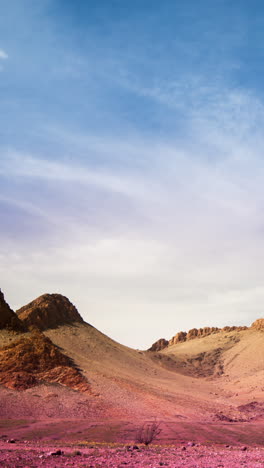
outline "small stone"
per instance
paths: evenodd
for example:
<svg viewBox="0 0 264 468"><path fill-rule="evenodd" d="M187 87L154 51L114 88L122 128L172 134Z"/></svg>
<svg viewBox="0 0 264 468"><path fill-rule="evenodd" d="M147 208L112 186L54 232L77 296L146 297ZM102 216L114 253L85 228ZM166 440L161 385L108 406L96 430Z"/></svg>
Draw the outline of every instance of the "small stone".
<svg viewBox="0 0 264 468"><path fill-rule="evenodd" d="M59 449L59 450L52 452L50 452L46 455L51 456L59 456L63 455L63 451Z"/></svg>
<svg viewBox="0 0 264 468"><path fill-rule="evenodd" d="M195 445L195 443L193 442L188 442L187 446L188 445L190 447L196 446Z"/></svg>

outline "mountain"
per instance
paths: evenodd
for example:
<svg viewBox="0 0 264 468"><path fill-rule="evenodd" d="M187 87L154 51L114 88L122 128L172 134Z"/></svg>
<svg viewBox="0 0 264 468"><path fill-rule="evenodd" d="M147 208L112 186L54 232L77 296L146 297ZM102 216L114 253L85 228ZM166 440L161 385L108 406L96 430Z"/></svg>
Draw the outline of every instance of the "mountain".
<svg viewBox="0 0 264 468"><path fill-rule="evenodd" d="M76 309L66 298L57 294L42 296L23 308L19 312L20 318L11 309L5 300L2 292L0 290L0 326L1 330L0 339L0 385L17 390L25 390L44 383L56 383L84 392L91 390L87 380L76 367L72 360L61 352L57 346L53 344L51 340L43 334L40 330L56 326L61 323L83 322Z"/></svg>
<svg viewBox="0 0 264 468"><path fill-rule="evenodd" d="M51 328L55 328L59 326L76 322L82 323L83 320L75 307L65 296L58 294L44 294L28 304L16 311L19 318L27 327L34 327L40 330L43 330Z"/></svg>
<svg viewBox="0 0 264 468"><path fill-rule="evenodd" d="M10 330L18 331L22 331L26 328L25 327L14 312L11 309L5 300L4 295L0 288L0 329L4 329L7 328Z"/></svg>
<svg viewBox="0 0 264 468"><path fill-rule="evenodd" d="M128 435L139 422L157 418L163 422L163 433L167 441L176 437L201 438L226 441L229 437L244 437L245 432L250 439L249 426L245 429L243 425L250 424L251 431L264 441L264 432L255 425L264 423L264 319L258 319L249 327L225 327L221 329L206 327L176 334L172 340L161 339L151 350L139 351L119 344L92 326L84 322L75 307L63 296L55 294L46 294L17 311L21 320L35 330L17 336L10 331L0 332L0 393L0 414L6 418L63 418L80 418L79 427L87 427L88 421L93 421L97 428L92 438L107 433L112 440L126 428ZM112 429L108 429L105 421L109 421ZM236 423L230 428L223 425ZM9 372L8 377L6 381L3 376Z"/></svg>

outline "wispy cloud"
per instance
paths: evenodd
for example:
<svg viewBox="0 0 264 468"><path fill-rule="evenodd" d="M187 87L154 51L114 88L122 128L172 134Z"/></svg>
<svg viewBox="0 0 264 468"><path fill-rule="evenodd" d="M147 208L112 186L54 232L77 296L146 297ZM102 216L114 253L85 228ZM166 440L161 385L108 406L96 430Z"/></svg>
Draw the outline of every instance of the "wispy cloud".
<svg viewBox="0 0 264 468"><path fill-rule="evenodd" d="M42 159L39 156L35 157L14 151L3 151L0 163L0 175L17 178L40 179L48 181L55 181L57 182L87 185L98 187L103 190L121 194L135 198L154 198L155 194L151 192L150 187L146 188L145 179L138 174L125 173L121 171L114 172L111 168L93 168L88 165L80 166L66 162L59 162Z"/></svg>
<svg viewBox="0 0 264 468"><path fill-rule="evenodd" d="M2 49L0 49L0 61L1 59L3 60L8 59L8 54Z"/></svg>

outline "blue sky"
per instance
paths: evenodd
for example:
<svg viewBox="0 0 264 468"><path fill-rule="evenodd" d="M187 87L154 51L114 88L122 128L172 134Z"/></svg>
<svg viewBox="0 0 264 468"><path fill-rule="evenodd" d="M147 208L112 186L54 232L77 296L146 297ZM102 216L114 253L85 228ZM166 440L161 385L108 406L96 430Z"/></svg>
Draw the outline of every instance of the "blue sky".
<svg viewBox="0 0 264 468"><path fill-rule="evenodd" d="M144 348L160 337L169 338L179 330L209 325L248 324L262 315L264 262L263 239L264 164L263 160L264 90L263 84L264 54L264 7L261 1L230 1L124 0L14 0L8 3L0 0L0 124L0 285L12 307L17 308L45 292L61 292L75 303L85 320L124 344Z"/></svg>

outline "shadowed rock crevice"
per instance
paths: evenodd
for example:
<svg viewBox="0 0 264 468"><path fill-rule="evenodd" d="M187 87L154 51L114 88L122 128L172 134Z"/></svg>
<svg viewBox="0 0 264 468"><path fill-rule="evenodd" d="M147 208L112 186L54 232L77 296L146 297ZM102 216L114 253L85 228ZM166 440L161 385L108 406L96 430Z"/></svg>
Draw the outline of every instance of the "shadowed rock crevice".
<svg viewBox="0 0 264 468"><path fill-rule="evenodd" d="M4 295L0 288L0 329L7 329L15 331L25 331L26 327L25 326L19 319L9 306L5 300Z"/></svg>

